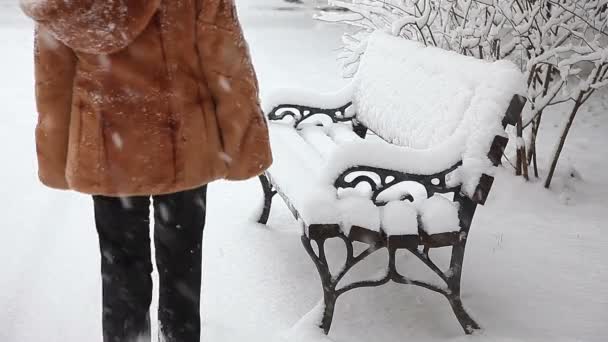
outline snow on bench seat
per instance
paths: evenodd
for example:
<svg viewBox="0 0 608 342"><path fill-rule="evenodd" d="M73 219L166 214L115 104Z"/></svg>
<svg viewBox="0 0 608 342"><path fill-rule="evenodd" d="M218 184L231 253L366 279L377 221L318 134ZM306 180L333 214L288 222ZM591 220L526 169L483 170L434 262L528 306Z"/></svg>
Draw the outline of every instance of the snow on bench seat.
<svg viewBox="0 0 608 342"><path fill-rule="evenodd" d="M458 204L440 195L435 195L425 200L424 200L417 204L422 229L429 235L439 234L460 231L458 212L459 208Z"/></svg>
<svg viewBox="0 0 608 342"><path fill-rule="evenodd" d="M331 137L327 135L325 131L318 126L311 126L302 127L300 133L303 139L321 155L325 159L329 159L336 148L337 144Z"/></svg>
<svg viewBox="0 0 608 342"><path fill-rule="evenodd" d="M282 193L289 198L290 202L296 207L305 220L312 224L318 224L330 222L336 222L337 216L332 207L335 205L335 190L323 185L320 181L320 166L325 163L320 154L309 145L296 129L283 123L270 123L269 128L271 144L275 161L268 171L273 181Z"/></svg>
<svg viewBox="0 0 608 342"><path fill-rule="evenodd" d="M423 198L411 203L387 198L387 206L379 207L365 194L355 191L340 195L335 188L324 182L326 169L323 165L331 164L332 158L341 153L340 147L347 146L364 140L357 136L347 124L336 124L321 126L308 125L301 129L297 129L283 123L270 123L270 135L275 161L269 170L273 180L280 187L280 191L287 197L308 225L339 224L346 235L350 235L350 229L354 226L377 232L384 232L387 236L400 235L418 235L418 215L422 220L424 230L429 234L434 234L458 231L458 211L455 204L438 195L427 200Z"/></svg>

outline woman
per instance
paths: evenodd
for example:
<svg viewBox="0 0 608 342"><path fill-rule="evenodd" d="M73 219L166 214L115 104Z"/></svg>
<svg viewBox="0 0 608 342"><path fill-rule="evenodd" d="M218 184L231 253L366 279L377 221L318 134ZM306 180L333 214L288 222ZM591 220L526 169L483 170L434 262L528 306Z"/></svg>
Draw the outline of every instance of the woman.
<svg viewBox="0 0 608 342"><path fill-rule="evenodd" d="M36 133L40 180L46 185L58 189L70 189L93 195L96 221L102 258L104 342L145 341L150 339L149 309L152 293L149 217L150 196L154 205L156 262L160 279L159 327L165 341L200 341L201 246L205 219L206 184L217 179L241 180L260 175L271 163L267 126L259 106L257 81L237 17L233 0L22 0L23 11L37 22L35 61L37 103L39 118Z"/></svg>

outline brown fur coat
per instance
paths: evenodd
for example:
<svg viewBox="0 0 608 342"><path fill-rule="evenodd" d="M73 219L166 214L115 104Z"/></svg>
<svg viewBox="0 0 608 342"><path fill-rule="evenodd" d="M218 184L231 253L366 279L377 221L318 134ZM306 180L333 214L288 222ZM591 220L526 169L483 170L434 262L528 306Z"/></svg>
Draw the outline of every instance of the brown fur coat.
<svg viewBox="0 0 608 342"><path fill-rule="evenodd" d="M36 90L39 119L36 134L40 178L44 184L54 188L71 189L90 194L115 195L150 195L168 193L194 188L220 178L239 180L260 175L272 162L266 123L259 105L257 80L236 14L234 0L106 0L22 0L22 7L26 14L38 21L35 58Z"/></svg>

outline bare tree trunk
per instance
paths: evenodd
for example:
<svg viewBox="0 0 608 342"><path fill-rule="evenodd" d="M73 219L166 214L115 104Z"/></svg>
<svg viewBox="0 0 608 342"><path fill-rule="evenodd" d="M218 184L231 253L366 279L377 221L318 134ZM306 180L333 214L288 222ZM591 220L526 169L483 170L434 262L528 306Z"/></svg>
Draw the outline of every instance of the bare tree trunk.
<svg viewBox="0 0 608 342"><path fill-rule="evenodd" d="M529 165L533 165L534 175L537 179L539 176L537 160L537 154L536 143L539 129L542 117L542 112L540 112L537 118L534 119L532 123L532 127L530 139L530 147L528 151L528 156L527 160Z"/></svg>
<svg viewBox="0 0 608 342"><path fill-rule="evenodd" d="M545 182L545 188L549 188L566 139L570 129L577 114L581 107L589 98L594 93L596 89L592 87L592 88L586 91L581 91L578 96L569 118L562 132L559 143L555 152L548 176ZM607 63L603 63L598 69L593 81L595 83L605 78L608 73L608 68L606 68Z"/></svg>
<svg viewBox="0 0 608 342"><path fill-rule="evenodd" d="M516 175L522 175L527 180L529 180L528 168L528 164L526 156L526 147L524 142L523 144L523 125L521 116L520 115L516 126L517 132L517 148Z"/></svg>
<svg viewBox="0 0 608 342"><path fill-rule="evenodd" d="M578 112L583 102L584 94L582 91L579 95L571 112L567 122L563 130L558 144L553 156L553 158L547 178L544 184L545 188L549 188L560 156L567 137L576 115Z"/></svg>
<svg viewBox="0 0 608 342"><path fill-rule="evenodd" d="M536 118L533 119L530 143L530 149L528 155L528 164L533 164L535 177L538 178L539 176L537 160L537 154L536 143L544 108L541 108ZM553 67L549 65L547 68L543 85L543 96L547 95L550 83L552 79L552 75Z"/></svg>

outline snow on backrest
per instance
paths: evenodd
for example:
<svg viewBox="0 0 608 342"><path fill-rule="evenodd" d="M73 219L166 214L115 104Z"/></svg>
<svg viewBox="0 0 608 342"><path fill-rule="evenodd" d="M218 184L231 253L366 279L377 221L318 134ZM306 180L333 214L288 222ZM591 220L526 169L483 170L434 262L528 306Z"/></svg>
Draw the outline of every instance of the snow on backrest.
<svg viewBox="0 0 608 342"><path fill-rule="evenodd" d="M416 149L429 149L441 144L457 133L465 138L463 149L455 148L455 153L464 153L471 144L490 144L495 134L503 134L501 122L513 96L524 92L525 79L513 63L503 61L491 63L433 47L426 47L419 43L377 32L371 35L355 80L354 102L358 120L384 139L394 144ZM483 130L484 134L475 134Z"/></svg>

